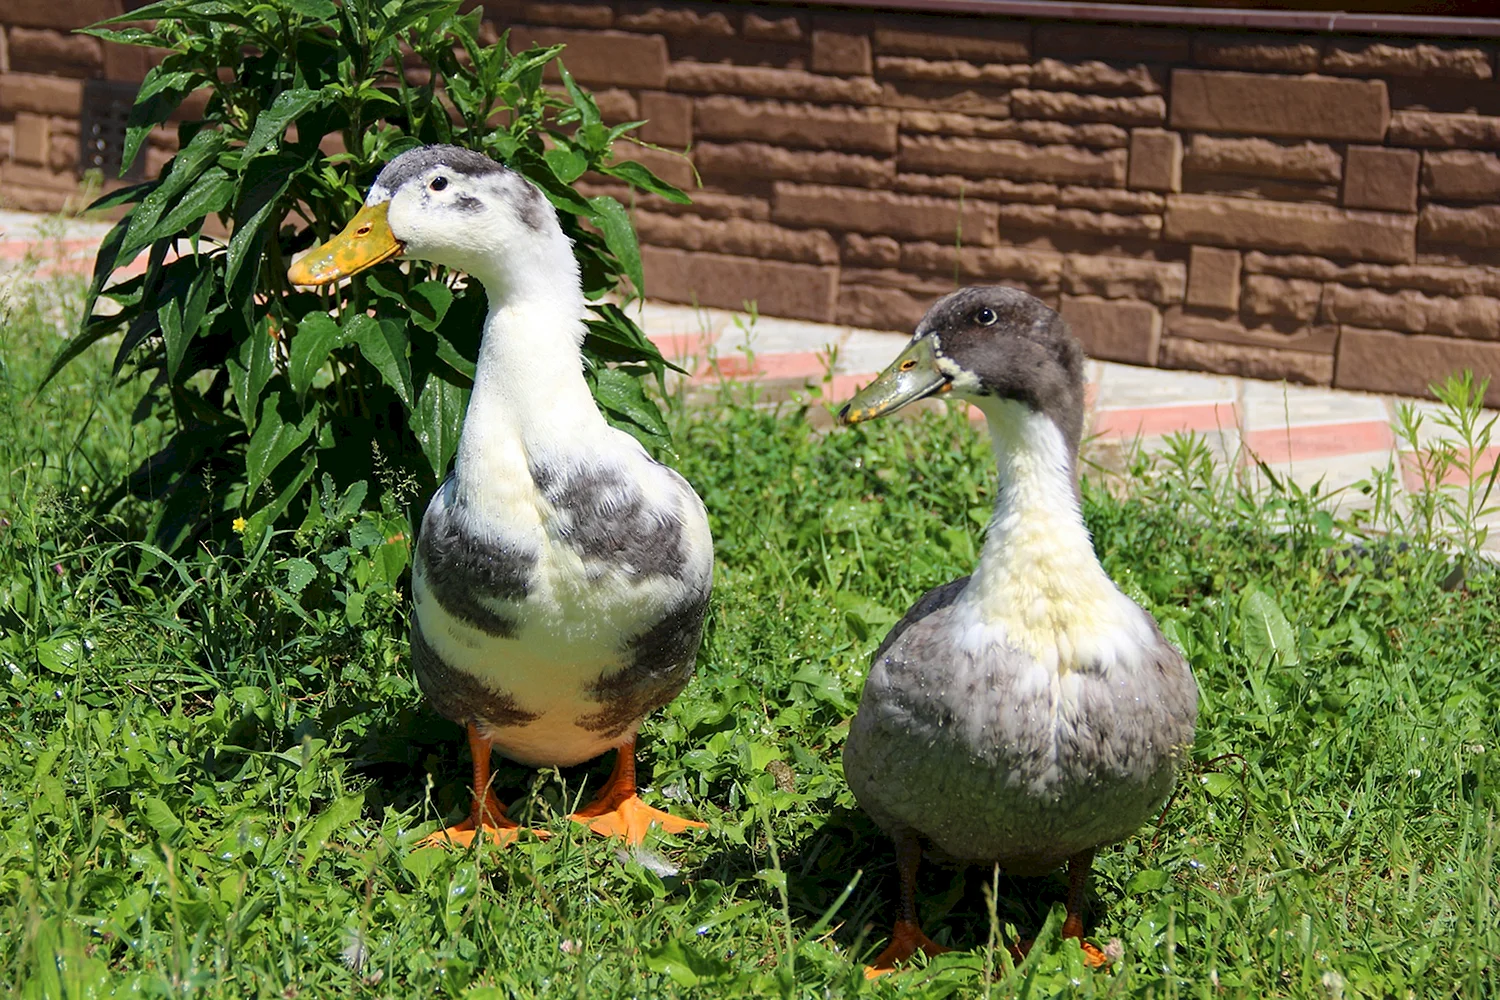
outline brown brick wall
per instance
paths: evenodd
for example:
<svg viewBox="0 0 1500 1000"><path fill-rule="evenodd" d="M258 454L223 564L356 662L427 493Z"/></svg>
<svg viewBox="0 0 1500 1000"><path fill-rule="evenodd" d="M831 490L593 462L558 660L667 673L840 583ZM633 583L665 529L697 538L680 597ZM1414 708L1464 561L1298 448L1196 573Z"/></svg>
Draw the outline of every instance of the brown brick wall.
<svg viewBox="0 0 1500 1000"><path fill-rule="evenodd" d="M679 185L703 178L691 207L634 199L652 296L733 308L752 298L765 313L906 331L930 301L958 281L1013 283L1061 309L1100 358L1409 393L1463 364L1493 377L1492 402L1500 402L1500 87L1493 41L1363 37L865 12L706 2L482 0L487 17L514 42L566 42L565 61L615 118L649 118L643 139L686 155L622 148ZM138 79L149 63L142 55L68 34L65 29L119 12L123 0L70 0L49 5L47 16L0 17L0 194L10 206L59 208L76 184L70 160L83 78ZM154 135L148 163L156 170L172 152L173 132Z"/></svg>

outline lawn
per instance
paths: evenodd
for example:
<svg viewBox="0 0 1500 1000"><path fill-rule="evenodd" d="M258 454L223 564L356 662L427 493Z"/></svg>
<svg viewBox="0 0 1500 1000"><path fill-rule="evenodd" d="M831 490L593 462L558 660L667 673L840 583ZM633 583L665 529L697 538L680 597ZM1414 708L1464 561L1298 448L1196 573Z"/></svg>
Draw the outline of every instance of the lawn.
<svg viewBox="0 0 1500 1000"><path fill-rule="evenodd" d="M709 506L719 556L713 609L695 681L642 732L642 778L655 802L710 823L709 832L652 840L639 852L581 835L562 815L607 773L608 763L541 773L501 764L496 784L517 815L554 836L472 853L414 849L419 838L466 809L468 768L461 732L423 706L406 658L406 530L398 509L364 511L360 494L325 495L320 515L261 551L202 549L172 560L136 542L151 511L125 505L101 515L97 503L163 434L154 414L131 414L137 391L113 391L104 346L35 394L77 290L50 283L7 301L0 374L0 920L0 986L20 997L536 997L1157 996L1476 997L1500 992L1499 824L1500 575L1482 565L1464 574L1426 538L1353 539L1317 496L1226 481L1192 443L1085 483L1085 512L1106 567L1188 653L1202 689L1198 741L1175 800L1162 819L1096 860L1089 933L1124 950L1108 972L1083 970L1077 946L1056 940L1064 883L923 868L923 917L929 934L961 950L901 975L866 984L859 965L884 943L896 897L892 850L844 786L838 757L870 654L891 623L924 589L969 571L992 499L992 464L983 435L960 416L932 414L832 432L821 401L761 407L727 389L717 404L672 411L678 465ZM1041 932L1020 968L994 942Z"/></svg>

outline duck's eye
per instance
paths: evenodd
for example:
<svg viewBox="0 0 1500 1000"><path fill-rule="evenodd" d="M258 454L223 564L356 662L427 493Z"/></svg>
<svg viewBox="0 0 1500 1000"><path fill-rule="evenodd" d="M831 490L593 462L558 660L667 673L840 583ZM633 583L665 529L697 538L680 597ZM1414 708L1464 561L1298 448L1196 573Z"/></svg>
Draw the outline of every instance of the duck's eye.
<svg viewBox="0 0 1500 1000"><path fill-rule="evenodd" d="M974 316L974 320L977 324L985 326L993 325L997 320L997 315L992 309L985 307L977 311Z"/></svg>
<svg viewBox="0 0 1500 1000"><path fill-rule="evenodd" d="M443 176L436 176L430 183L429 188L434 192L442 192L448 185L448 179Z"/></svg>

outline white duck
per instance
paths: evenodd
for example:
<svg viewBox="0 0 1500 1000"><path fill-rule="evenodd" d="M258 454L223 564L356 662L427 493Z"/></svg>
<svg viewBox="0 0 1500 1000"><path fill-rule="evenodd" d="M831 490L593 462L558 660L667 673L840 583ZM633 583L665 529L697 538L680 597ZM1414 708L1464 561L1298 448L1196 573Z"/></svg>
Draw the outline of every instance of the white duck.
<svg viewBox="0 0 1500 1000"><path fill-rule="evenodd" d="M693 672L711 586L713 552L705 507L686 481L604 420L585 382L580 351L586 312L577 262L552 206L529 180L476 152L451 146L427 146L395 157L378 175L362 209L341 234L294 262L288 276L295 284L324 285L395 256L446 264L483 283L490 305L454 471L430 500L414 552L411 651L419 685L438 712L467 727L475 774L471 815L428 841L469 843L481 832L505 843L519 831L489 786L491 749L530 766L570 766L619 749L612 775L595 801L572 817L598 832L639 842L653 822L669 833L704 826L649 807L636 794L634 747L642 719L677 696Z"/></svg>

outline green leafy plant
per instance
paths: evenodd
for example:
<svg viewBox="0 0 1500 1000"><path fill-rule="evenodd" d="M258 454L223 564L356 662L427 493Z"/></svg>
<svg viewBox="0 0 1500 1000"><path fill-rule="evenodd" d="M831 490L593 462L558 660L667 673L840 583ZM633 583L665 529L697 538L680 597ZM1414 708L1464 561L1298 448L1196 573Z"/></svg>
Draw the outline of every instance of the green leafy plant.
<svg viewBox="0 0 1500 1000"><path fill-rule="evenodd" d="M1407 469L1415 475L1420 486L1410 495L1407 531L1431 544L1450 541L1466 554L1482 549L1489 535L1484 520L1500 509L1491 503L1500 473L1500 464L1490 450L1495 437L1496 417L1486 415L1483 407L1489 379L1476 380L1472 372L1465 370L1429 387L1443 406L1430 417L1436 426L1431 434L1423 433L1424 414L1410 403L1399 403L1396 412L1396 429L1407 457Z"/></svg>
<svg viewBox="0 0 1500 1000"><path fill-rule="evenodd" d="M169 50L143 82L129 123L124 162L134 161L151 129L167 121L191 94L208 95L201 118L178 125L180 149L158 179L105 195L93 208L129 207L100 247L79 333L56 358L48 378L102 337L123 332L114 372L143 391L137 413L165 418L176 428L169 441L110 494L111 503L131 493L154 502L151 539L168 552L201 535L247 532L250 539L316 509L323 473L338 491L367 480L373 505L384 484L403 476L430 490L452 461L474 369L486 296L479 284L431 265L386 263L344 287L320 293L294 289L285 277L292 255L342 228L385 161L419 144L453 143L482 151L522 173L546 192L575 246L592 312L585 348L586 375L607 417L659 451L669 433L642 377L663 378L667 364L616 302L639 294L643 285L639 248L627 213L618 200L581 195L572 184L591 170L679 202L687 197L612 148L640 122L606 126L595 103L557 60L561 46L511 53L506 39L481 41L481 9L460 16L458 0L377 3L372 0L162 0L86 30L104 40ZM145 274L111 285L113 273L146 254ZM555 61L562 89L544 86L544 70Z"/></svg>

